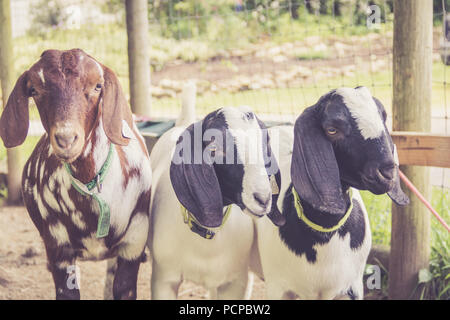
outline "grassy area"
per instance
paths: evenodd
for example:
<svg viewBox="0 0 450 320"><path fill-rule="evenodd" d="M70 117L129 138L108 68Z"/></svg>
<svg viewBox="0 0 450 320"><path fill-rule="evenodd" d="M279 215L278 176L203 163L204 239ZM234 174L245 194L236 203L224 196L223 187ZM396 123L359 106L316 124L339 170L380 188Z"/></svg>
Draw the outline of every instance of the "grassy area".
<svg viewBox="0 0 450 320"><path fill-rule="evenodd" d="M305 83L305 85L297 88L288 88L266 89L231 93L227 91L222 91L215 93L208 93L197 98L197 109L199 114L204 114L224 105L249 105L256 113L295 115L299 115L303 109L317 102L320 96L334 88L341 87L354 87L364 85L371 89L372 94L381 100L389 113L391 113L392 101L392 74L390 70L384 70L377 72L369 73L356 70L354 76L331 77L316 81ZM450 108L450 86L444 84L450 77L450 67L437 62L433 64L433 83L432 106L434 110L443 110ZM180 102L178 98L164 98L152 100L152 109L155 114L175 117L179 114Z"/></svg>

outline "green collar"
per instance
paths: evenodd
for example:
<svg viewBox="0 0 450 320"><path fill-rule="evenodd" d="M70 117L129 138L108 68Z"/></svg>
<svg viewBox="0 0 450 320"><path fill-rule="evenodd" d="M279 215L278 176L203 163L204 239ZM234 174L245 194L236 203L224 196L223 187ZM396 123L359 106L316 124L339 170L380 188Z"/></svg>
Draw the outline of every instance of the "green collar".
<svg viewBox="0 0 450 320"><path fill-rule="evenodd" d="M294 196L294 202L298 217L307 225L314 230L321 232L327 233L335 231L342 227L345 223L350 215L353 208L352 197L352 190L350 187L347 192L350 198L350 205L346 213L336 225L332 227L328 228L323 227L313 222L307 218L303 212L303 210L298 193L293 186L292 188L292 192Z"/></svg>
<svg viewBox="0 0 450 320"><path fill-rule="evenodd" d="M206 239L213 239L216 233L222 228L226 221L231 211L231 204L226 207L226 210L222 222L220 226L216 228L212 228L216 231L214 231L210 228L205 227L201 225L193 215L193 214L186 209L182 204L181 206L181 212L183 216L185 225L187 223L192 232L196 233L202 237Z"/></svg>
<svg viewBox="0 0 450 320"><path fill-rule="evenodd" d="M73 177L73 174L69 164L64 162L64 166L70 177L72 186L81 194L85 196L90 196L98 203L100 211L98 221L96 237L101 238L107 236L109 232L110 224L110 209L107 203L101 198L99 196L102 190L102 185L112 161L114 149L112 142L110 145L108 154L104 164L99 171L91 181L85 184ZM91 192L96 186L98 193Z"/></svg>

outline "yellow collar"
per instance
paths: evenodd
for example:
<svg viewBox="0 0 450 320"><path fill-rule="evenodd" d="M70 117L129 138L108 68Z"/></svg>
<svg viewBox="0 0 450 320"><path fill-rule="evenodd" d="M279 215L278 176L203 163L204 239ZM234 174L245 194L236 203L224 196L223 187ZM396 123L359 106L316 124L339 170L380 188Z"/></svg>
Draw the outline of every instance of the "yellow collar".
<svg viewBox="0 0 450 320"><path fill-rule="evenodd" d="M193 215L193 214L186 209L182 204L181 207L181 212L183 216L184 222L186 224L188 224L189 228L195 233L206 239L212 239L218 231L222 228L226 221L231 211L231 204L226 207L226 210L222 222L220 226L216 228L209 228L201 225Z"/></svg>
<svg viewBox="0 0 450 320"><path fill-rule="evenodd" d="M292 192L294 196L294 202L297 214L300 220L301 220L312 229L317 231L326 233L335 231L342 227L345 223L350 215L353 207L352 198L352 190L350 187L348 190L348 194L350 198L350 205L347 211L340 221L334 226L329 228L326 228L314 223L310 220L304 215L302 205L301 205L299 196L297 192L293 186L292 188Z"/></svg>

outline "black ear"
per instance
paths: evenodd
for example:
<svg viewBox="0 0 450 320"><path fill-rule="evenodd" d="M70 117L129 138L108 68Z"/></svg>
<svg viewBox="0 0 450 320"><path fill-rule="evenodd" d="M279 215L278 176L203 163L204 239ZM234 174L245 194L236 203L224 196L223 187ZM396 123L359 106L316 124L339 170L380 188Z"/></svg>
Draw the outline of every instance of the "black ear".
<svg viewBox="0 0 450 320"><path fill-rule="evenodd" d="M271 176L270 175L270 180L272 191L272 203L271 210L267 215L274 225L278 226L278 227L282 226L286 223L286 219L284 215L279 211L277 204L280 193L281 183L281 176L279 170L277 173Z"/></svg>
<svg viewBox="0 0 450 320"><path fill-rule="evenodd" d="M181 204L192 214L202 226L213 228L218 227L222 224L223 216L223 201L220 186L213 165L204 161L203 157L202 136L203 138L202 121L199 121L188 127L182 134L178 140L177 144L170 168L170 179L176 195Z"/></svg>
<svg viewBox="0 0 450 320"><path fill-rule="evenodd" d="M398 205L403 206L408 205L410 201L408 196L405 194L401 188L399 173L398 167L397 166L396 171L395 184L393 189L387 193L390 198Z"/></svg>
<svg viewBox="0 0 450 320"><path fill-rule="evenodd" d="M281 185L281 177L279 167L275 156L272 151L270 143L270 137L266 126L257 116L256 118L263 133L263 156L266 169L270 181L272 192L272 202L271 211L267 215L274 225L279 226L283 226L286 222L286 218L282 215L277 206L277 202L279 197Z"/></svg>
<svg viewBox="0 0 450 320"><path fill-rule="evenodd" d="M408 205L410 201L408 196L405 194L401 188L399 168L399 163L397 151L395 144L392 141L392 139L389 134L388 136L393 149L393 154L396 165L395 174L394 180L395 182L393 189L387 193L390 198L398 205L403 206Z"/></svg>
<svg viewBox="0 0 450 320"><path fill-rule="evenodd" d="M293 184L300 197L308 203L314 208L318 210L333 214L344 214L347 208L343 195L338 167L331 142L326 138L321 126L317 109L317 105L306 109L296 121L294 129L294 143L291 167L291 176Z"/></svg>
<svg viewBox="0 0 450 320"><path fill-rule="evenodd" d="M389 143L393 151L393 155L396 163L395 177L394 178L395 183L393 189L387 193L390 198L398 205L404 206L409 204L409 197L405 194L401 188L399 173L399 169L398 156L396 148L394 144L385 123L386 134L388 137ZM373 98L379 110L382 115L384 122L386 119L387 115L384 107L380 100L374 97Z"/></svg>

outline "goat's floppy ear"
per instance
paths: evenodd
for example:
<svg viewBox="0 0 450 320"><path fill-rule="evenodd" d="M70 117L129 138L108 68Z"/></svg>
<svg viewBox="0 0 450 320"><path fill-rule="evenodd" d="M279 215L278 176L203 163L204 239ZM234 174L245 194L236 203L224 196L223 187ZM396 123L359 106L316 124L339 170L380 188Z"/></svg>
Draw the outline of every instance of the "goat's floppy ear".
<svg viewBox="0 0 450 320"><path fill-rule="evenodd" d="M396 168L395 169L395 174L394 181L395 183L393 189L387 193L390 198L398 205L403 206L408 205L410 201L409 198L404 192L401 188L401 186L399 174L399 163L397 151L395 144L391 141L391 143L393 147L393 154ZM388 136L390 140L392 140L389 134Z"/></svg>
<svg viewBox="0 0 450 320"><path fill-rule="evenodd" d="M395 182L393 189L387 193L390 198L398 205L404 206L409 204L409 199L407 195L402 191L399 174L399 163L397 151L395 144L394 144L385 123L384 125L386 134L388 138L390 144L393 150L393 155L396 167L395 172L394 182ZM385 108L380 100L373 96L373 100L374 100L384 120L386 119L386 113Z"/></svg>
<svg viewBox="0 0 450 320"><path fill-rule="evenodd" d="M296 121L294 129L294 142L291 169L291 177L295 188L299 195L303 199L313 207L318 210L333 214L342 214L346 212L346 203L344 199L341 185L339 171L333 148L331 143L325 136L318 118L317 109L317 105L306 109Z"/></svg>
<svg viewBox="0 0 450 320"><path fill-rule="evenodd" d="M393 189L387 193L390 198L398 205L403 206L408 205L410 201L409 198L404 192L401 188L400 180L399 176L398 167L396 169L396 175L394 179L395 183Z"/></svg>
<svg viewBox="0 0 450 320"><path fill-rule="evenodd" d="M0 119L0 135L4 143L5 147L10 148L17 146L23 143L27 135L29 126L29 116L28 101L29 95L27 91L27 76L28 72L26 71L18 79L9 97L5 108Z"/></svg>
<svg viewBox="0 0 450 320"><path fill-rule="evenodd" d="M270 180L272 191L272 203L271 210L267 215L274 225L278 226L278 227L282 226L286 223L286 219L284 215L279 211L277 204L280 193L281 181L281 176L279 170L277 173L271 176L270 175Z"/></svg>
<svg viewBox="0 0 450 320"><path fill-rule="evenodd" d="M266 126L257 116L256 118L260 127L263 132L263 143L264 145L263 156L266 169L269 179L271 187L272 195L272 204L270 212L267 215L274 225L279 226L283 226L286 222L286 218L281 213L278 208L277 203L279 197L281 185L281 176L278 164L275 156L272 151L270 141L270 137Z"/></svg>
<svg viewBox="0 0 450 320"><path fill-rule="evenodd" d="M122 90L119 81L113 71L103 65L104 79L104 86L102 92L102 118L104 130L109 140L118 145L128 145L130 136L123 134L130 131L126 129L133 129L133 123L132 114ZM126 125L130 128L122 128Z"/></svg>
<svg viewBox="0 0 450 320"><path fill-rule="evenodd" d="M223 201L220 186L213 165L205 162L203 158L202 137L202 120L188 127L182 134L178 140L177 144L170 168L170 179L176 195L181 204L191 213L202 226L214 228L218 227L222 224L223 216Z"/></svg>

